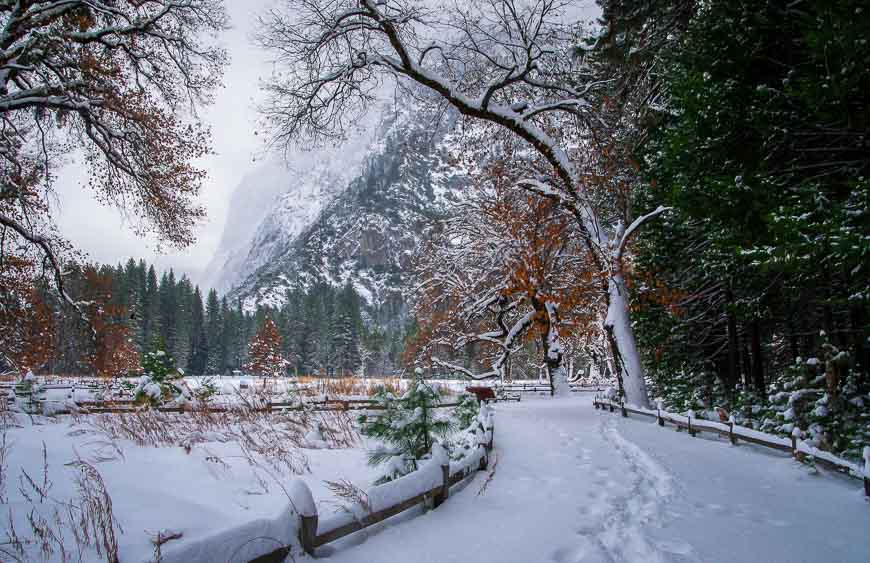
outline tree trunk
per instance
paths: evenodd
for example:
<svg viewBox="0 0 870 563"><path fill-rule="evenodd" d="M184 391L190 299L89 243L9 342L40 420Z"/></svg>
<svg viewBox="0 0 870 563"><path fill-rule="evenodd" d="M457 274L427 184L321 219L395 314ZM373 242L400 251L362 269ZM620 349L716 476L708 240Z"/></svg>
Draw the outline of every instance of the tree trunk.
<svg viewBox="0 0 870 563"><path fill-rule="evenodd" d="M858 378L859 391L864 392L870 387L868 379L868 372L870 372L870 350L864 345L867 340L864 318L864 311L861 305L857 304L850 307L850 318L851 328L853 335L853 347L854 365L856 366Z"/></svg>
<svg viewBox="0 0 870 563"><path fill-rule="evenodd" d="M740 381L741 376L739 368L739 347L736 321L733 312L727 312L728 349L728 372L730 389L729 394L733 391L734 386ZM726 294L726 298L729 304L733 301L733 294L729 289Z"/></svg>
<svg viewBox="0 0 870 563"><path fill-rule="evenodd" d="M649 403L644 376L639 353L629 314L627 295L627 290L621 273L615 273L610 276L608 291L609 300L607 317L604 325L611 330L619 356L617 367L621 364L622 370L622 381L625 392L626 402L643 407L648 407Z"/></svg>
<svg viewBox="0 0 870 563"><path fill-rule="evenodd" d="M561 354L559 354L557 359L547 358L545 363L550 386L550 390L551 396L562 395L567 394L570 390L565 373L565 369L562 365Z"/></svg>
<svg viewBox="0 0 870 563"><path fill-rule="evenodd" d="M752 377L755 388L760 397L765 397L766 389L764 378L763 362L761 346L761 335L760 322L757 318L752 321L752 337L751 341L752 353Z"/></svg>
<svg viewBox="0 0 870 563"><path fill-rule="evenodd" d="M550 387L551 396L567 394L570 390L563 365L563 356L561 342L558 333L558 326L559 320L557 306L550 302L543 302L533 297L531 303L534 310L540 314L545 323L541 335L541 346L543 353L546 374Z"/></svg>

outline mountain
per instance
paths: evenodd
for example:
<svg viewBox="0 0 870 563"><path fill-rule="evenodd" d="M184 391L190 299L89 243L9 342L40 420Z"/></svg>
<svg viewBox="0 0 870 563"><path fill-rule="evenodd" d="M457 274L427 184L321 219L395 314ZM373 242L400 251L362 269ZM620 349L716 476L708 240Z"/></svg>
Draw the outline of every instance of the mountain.
<svg viewBox="0 0 870 563"><path fill-rule="evenodd" d="M261 266L271 255L271 249L296 237L306 226L310 225L327 203L360 173L361 167L375 140L378 123L373 120L368 126L359 130L340 147L328 147L313 151L298 150L265 162L244 177L231 197L230 210L218 249L206 269L204 277L205 285L213 287L222 293L228 292L244 281L247 275Z"/></svg>
<svg viewBox="0 0 870 563"><path fill-rule="evenodd" d="M338 287L350 283L367 304L372 320L382 327L404 321L405 309L402 294L414 253L426 223L443 212L445 202L456 197L465 176L448 162L449 147L454 140L447 134L455 120L449 118L434 122L411 108L383 112L377 125L362 132L354 142L330 151L309 154L306 163L299 161L282 176L269 167L241 183L234 199L241 204L229 221L228 229L238 233L225 236L211 267L215 286L242 300L245 308L251 310L259 305L280 306L288 289L324 283ZM279 194L257 196L258 202L271 197L268 209L246 237L243 225L236 225L248 212L259 177L268 178L266 193L277 183L286 186Z"/></svg>

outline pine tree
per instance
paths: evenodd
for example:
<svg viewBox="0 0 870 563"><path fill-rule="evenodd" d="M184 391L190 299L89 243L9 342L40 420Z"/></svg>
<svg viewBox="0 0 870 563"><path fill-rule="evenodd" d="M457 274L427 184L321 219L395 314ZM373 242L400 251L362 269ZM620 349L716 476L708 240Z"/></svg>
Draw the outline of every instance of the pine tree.
<svg viewBox="0 0 870 563"><path fill-rule="evenodd" d="M161 277L158 290L159 298L159 316L160 322L158 336L162 339L169 350L175 350L176 346L176 317L178 309L177 303L176 284L174 272L170 269L168 273L165 271Z"/></svg>
<svg viewBox="0 0 870 563"><path fill-rule="evenodd" d="M380 441L382 445L372 450L369 455L369 464L374 465L386 465L384 473L375 483L381 483L393 480L417 469L419 460L423 459L431 450L435 441L448 435L454 427L454 423L450 418L438 417L435 408L440 403L440 396L422 377L422 369L417 368L415 378L404 395L398 399L384 388L380 388L375 396L375 400L382 409L373 415L365 414L358 417L358 422L364 435Z"/></svg>
<svg viewBox="0 0 870 563"><path fill-rule="evenodd" d="M235 336L237 331L234 314L229 305L228 299L224 297L221 302L221 317L222 321L221 338L221 344L220 348L221 352L220 363L219 368L222 373L228 373L237 367L233 362L236 356L235 347Z"/></svg>
<svg viewBox="0 0 870 563"><path fill-rule="evenodd" d="M202 375L207 372L207 365L209 353L202 299L200 288L196 286L191 300L190 317L190 358L188 362L188 367L191 374Z"/></svg>
<svg viewBox="0 0 870 563"><path fill-rule="evenodd" d="M158 280L154 266L150 265L147 272L141 310L142 319L141 324L139 342L141 347L140 350L144 353L156 338L160 335L162 322L160 315L161 310L159 296L159 287Z"/></svg>
<svg viewBox="0 0 870 563"><path fill-rule="evenodd" d="M150 352L146 353L142 361L143 375L134 391L135 401L138 403L158 406L170 400L178 400L184 395L179 383L183 376L176 366L174 358L166 350L166 345L162 338L157 337Z"/></svg>
<svg viewBox="0 0 870 563"><path fill-rule="evenodd" d="M358 297L349 282L342 291L336 307L332 330L334 341L333 351L334 355L334 362L341 375L349 375L354 373L360 365L359 334L361 326Z"/></svg>
<svg viewBox="0 0 870 563"><path fill-rule="evenodd" d="M206 303L205 318L205 335L208 353L207 357L206 372L210 374L222 373L224 365L223 363L225 343L222 336L222 312L220 302L216 290L211 289L208 294Z"/></svg>
<svg viewBox="0 0 870 563"><path fill-rule="evenodd" d="M274 377L286 375L287 362L282 355L281 337L276 326L272 320L267 317L259 330L250 342L248 354L249 362L243 367L247 372L259 375L265 375Z"/></svg>

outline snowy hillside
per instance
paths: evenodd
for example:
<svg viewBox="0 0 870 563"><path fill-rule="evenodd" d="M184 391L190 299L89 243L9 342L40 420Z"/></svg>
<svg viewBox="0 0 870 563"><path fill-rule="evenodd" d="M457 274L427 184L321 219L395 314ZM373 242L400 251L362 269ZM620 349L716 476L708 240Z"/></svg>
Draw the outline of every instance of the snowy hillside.
<svg viewBox="0 0 870 563"><path fill-rule="evenodd" d="M412 253L427 219L437 215L460 183L461 173L446 167L448 123L442 121L440 129L411 109L383 112L378 124L360 132L358 138L338 149L296 154L282 177L276 164L267 166L240 186L236 195L240 205L228 222L227 233L210 268L212 285L242 299L248 311L259 305L281 305L287 289L322 282L340 287L349 281L386 324L401 316L403 274L410 265ZM249 199L247 194L259 189L261 175L264 195ZM255 203L263 217L248 211ZM276 189L283 183L283 191Z"/></svg>
<svg viewBox="0 0 870 563"><path fill-rule="evenodd" d="M368 127L357 132L356 136L340 147L329 147L312 152L299 150L285 155L274 155L245 177L233 194L225 229L219 246L207 269L205 276L206 284L223 293L233 288L245 279L245 274L257 269L270 257L277 246L291 242L303 229L310 225L324 206L358 174L362 163L372 147L377 129L374 120Z"/></svg>

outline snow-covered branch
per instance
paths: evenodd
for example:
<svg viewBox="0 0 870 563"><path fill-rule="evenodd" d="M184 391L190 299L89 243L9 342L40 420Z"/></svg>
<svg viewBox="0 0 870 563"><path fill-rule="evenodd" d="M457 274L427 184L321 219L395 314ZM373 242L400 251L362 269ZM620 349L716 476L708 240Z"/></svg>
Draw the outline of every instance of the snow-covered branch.
<svg viewBox="0 0 870 563"><path fill-rule="evenodd" d="M660 206L653 211L637 218L625 229L619 228L617 232L618 236L618 243L614 250L614 259L621 259L623 255L625 247L640 227L671 209L670 207Z"/></svg>

